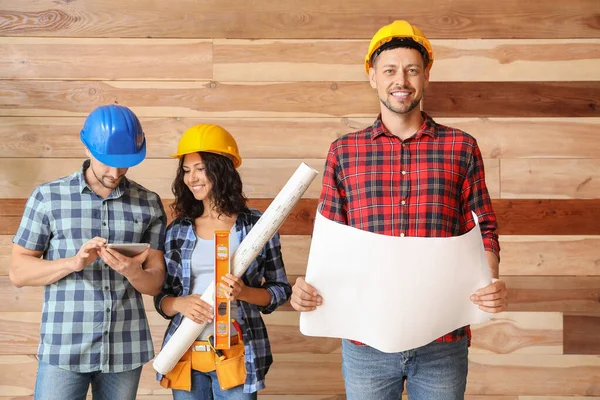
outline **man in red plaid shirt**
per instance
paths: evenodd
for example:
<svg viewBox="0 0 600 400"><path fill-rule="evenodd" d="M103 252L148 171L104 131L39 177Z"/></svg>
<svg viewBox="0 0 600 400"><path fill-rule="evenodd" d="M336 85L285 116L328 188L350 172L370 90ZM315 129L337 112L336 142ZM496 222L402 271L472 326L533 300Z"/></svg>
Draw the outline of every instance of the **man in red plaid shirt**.
<svg viewBox="0 0 600 400"><path fill-rule="evenodd" d="M485 182L482 156L475 139L465 132L438 124L418 107L429 81L429 72L434 60L430 43L419 29L405 21L395 21L376 32L364 61L371 86L376 90L380 103L381 113L373 125L360 131L343 136L332 143L326 161L321 198L323 216L333 221L375 233L393 236L448 237L464 234L475 226L471 210L478 214L486 255L495 282L473 294L470 300L486 312L497 313L507 309L507 293L505 283L498 279L499 263L499 249L496 219ZM348 400L379 400L400 399L405 381L410 400L464 400L468 363L468 348L470 329L466 326L449 333L427 345L399 353L385 353L364 344L349 340L342 340L343 372ZM298 278L293 290L291 304L298 311L311 311L321 304L323 298L302 278Z"/></svg>

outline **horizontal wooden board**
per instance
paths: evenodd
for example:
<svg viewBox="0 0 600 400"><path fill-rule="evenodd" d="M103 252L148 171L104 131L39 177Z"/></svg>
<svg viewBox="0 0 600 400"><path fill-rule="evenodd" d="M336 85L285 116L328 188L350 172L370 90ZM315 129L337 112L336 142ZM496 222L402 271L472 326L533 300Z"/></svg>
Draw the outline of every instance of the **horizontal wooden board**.
<svg viewBox="0 0 600 400"><path fill-rule="evenodd" d="M508 288L508 311L537 311L570 312L600 312L600 277L535 277L503 276Z"/></svg>
<svg viewBox="0 0 600 400"><path fill-rule="evenodd" d="M213 78L212 63L212 41L208 40L141 39L47 38L14 38L0 37L0 53L4 54L3 61L0 65L0 74L4 79L91 80L209 80Z"/></svg>
<svg viewBox="0 0 600 400"><path fill-rule="evenodd" d="M556 312L600 312L600 277L539 277L503 276L507 283L509 291L509 311ZM35 312L40 312L43 296L43 287L28 287L16 288L10 282L8 276L0 276L0 303L3 307L0 311ZM147 296L143 296L147 303L147 308L152 308L152 299ZM296 281L297 275L288 275L288 280L292 284ZM282 307L282 311L288 311L292 310L291 306L287 305Z"/></svg>
<svg viewBox="0 0 600 400"><path fill-rule="evenodd" d="M272 198L276 196L303 161L319 172L305 193L303 198L319 198L322 178L320 174L326 161L322 159L249 159L243 162L239 170L243 183L243 190L248 198ZM0 160L0 198L28 197L37 185L69 175L81 168L82 160L72 159L54 159L42 158L20 159L5 158ZM130 169L127 176L142 185L154 191L164 198L172 196L171 186L177 169L177 159L149 159L136 168ZM486 168L486 181L491 197L497 199L499 192L499 160L485 160ZM27 164L27 168L22 168L23 164Z"/></svg>
<svg viewBox="0 0 600 400"><path fill-rule="evenodd" d="M374 8L372 3L355 1L345 2L342 13L337 2L281 0L275 4L267 0L254 1L250 4L230 0L178 1L176 7L171 3L142 0L131 3L114 0L95 2L56 3L50 0L32 2L4 2L0 27L0 36L128 37L219 38L358 38L369 39L383 25L391 22L395 17L389 13L398 4L391 0L380 0ZM502 2L459 0L449 3L443 0L431 0L425 10L419 3L406 3L402 5L402 17L417 25L431 38L598 38L600 27L597 19L600 9L596 0L572 0L567 3L534 0L524 3L518 0L507 0Z"/></svg>
<svg viewBox="0 0 600 400"><path fill-rule="evenodd" d="M468 394L489 395L555 395L600 396L600 389L595 385L600 378L600 360L595 356L517 355L470 355ZM260 394L340 394L344 393L340 363L342 355L284 355L274 354L274 364L267 377L267 388ZM35 379L36 363L32 357L22 356L0 356L0 376L4 377L0 390L6 395L31 395ZM144 368L138 393L147 395L152 394L168 394L168 390L162 389L154 379L154 373L149 363Z"/></svg>
<svg viewBox="0 0 600 400"><path fill-rule="evenodd" d="M502 159L500 168L501 184L501 198L519 198L596 199L600 198L600 158L593 159Z"/></svg>
<svg viewBox="0 0 600 400"><path fill-rule="evenodd" d="M591 313L600 313L600 277L583 277L513 276L507 276L501 275L501 279L505 280L508 290L508 311L548 312ZM289 303L281 307L282 312L294 310ZM295 283L297 276L287 275L290 283Z"/></svg>
<svg viewBox="0 0 600 400"><path fill-rule="evenodd" d="M583 275L600 276L600 261L598 261L598 248L600 248L600 236L538 236L502 235L500 239L501 249L501 271L503 275L526 276L579 276ZM282 235L281 240L283 257L287 273L291 275L305 275L311 239L310 235ZM9 265L13 235L0 235L0 275L8 275Z"/></svg>
<svg viewBox="0 0 600 400"><path fill-rule="evenodd" d="M492 316L491 322L471 326L472 332L472 342L469 350L470 354L563 354L563 322L561 313L515 312L505 312Z"/></svg>
<svg viewBox="0 0 600 400"><path fill-rule="evenodd" d="M72 159L49 159L45 158L17 159L0 158L0 197L8 198L21 197L27 198L37 185L71 174L81 168L82 160ZM243 182L243 191L249 198L274 198L303 161L319 171L323 169L324 159L250 159L245 161L239 169ZM127 176L142 185L156 192L162 197L168 198L172 196L171 186L177 169L177 159L149 159L139 166L130 169ZM312 183L304 195L305 198L318 198L321 187L321 179L319 175ZM496 193L500 190L496 182ZM25 163L28 168L22 168Z"/></svg>
<svg viewBox="0 0 600 400"><path fill-rule="evenodd" d="M564 315L563 325L565 329L564 338L564 354L579 354L600 355L600 343L598 337L600 330L600 313L585 315L570 314Z"/></svg>
<svg viewBox="0 0 600 400"><path fill-rule="evenodd" d="M501 273L505 275L565 275L591 275L600 276L600 236L561 236L557 235L535 236L504 235L500 237L501 251Z"/></svg>
<svg viewBox="0 0 600 400"><path fill-rule="evenodd" d="M167 158L174 152L182 132L196 124L211 123L223 126L235 137L243 158L324 158L331 142L343 135L371 125L375 118L341 118L142 118L141 122L147 138L147 158ZM600 118L438 118L436 122L465 131L475 137L485 158L597 158L600 145ZM43 157L48 158L81 158L85 152L78 136L85 119L81 117L0 117L0 157L13 158Z"/></svg>
<svg viewBox="0 0 600 400"><path fill-rule="evenodd" d="M493 317L490 323L472 326L473 332L473 339L470 351L473 354L562 354L563 335L562 330L562 315L558 313L548 313L506 312ZM299 313L292 311L279 311L268 315L263 315L268 331L273 353L282 354L332 354L341 352L341 339L304 336L299 329ZM41 312L20 312L7 310L0 313L0 355L21 355L36 354L39 341L39 330L41 319ZM159 315L149 301L146 301L146 309L156 353L160 350L163 338L169 321Z"/></svg>
<svg viewBox="0 0 600 400"><path fill-rule="evenodd" d="M600 396L600 387L596 386L600 379L600 358L592 356L546 355L471 355L470 357L467 393L479 394L534 395L558 396L560 395L595 396Z"/></svg>
<svg viewBox="0 0 600 400"><path fill-rule="evenodd" d="M600 39L576 40L477 40L432 40L435 61L430 77L430 81L589 81L600 80L600 71L597 67L600 56ZM214 79L218 81L236 81L240 82L263 81L327 81L331 80L354 81L364 81L368 79L364 66L364 58L369 45L369 40L218 40L214 40Z"/></svg>
<svg viewBox="0 0 600 400"><path fill-rule="evenodd" d="M235 137L240 153L244 160L252 158L325 158L330 143L342 135L363 127L372 124L373 118L358 121L345 118L302 118L294 119L262 118L258 119L250 118L231 119L227 118L142 118L141 122L147 139L147 158L168 158L175 152L182 133L188 128L198 124L209 123L221 125ZM26 157L77 158L84 157L84 148L80 140L80 133L85 117L0 117L0 157Z"/></svg>
<svg viewBox="0 0 600 400"><path fill-rule="evenodd" d="M500 235L600 235L600 204L600 199L588 200L531 200L523 199L509 200L495 199L493 204L498 220ZM301 199L292 211L280 229L280 233L284 235L311 235L318 199ZM20 223L26 198L10 199L0 199L0 235L14 235ZM250 199L249 206L264 211L273 199ZM163 202L170 220L171 216L169 205L173 199L164 198Z"/></svg>
<svg viewBox="0 0 600 400"><path fill-rule="evenodd" d="M600 235L600 200L532 200L516 199L514 200L494 200L493 205L498 220L500 234L507 235Z"/></svg>
<svg viewBox="0 0 600 400"><path fill-rule="evenodd" d="M311 235L317 203L317 199L301 199L296 205L279 230L280 234L285 235ZM22 217L23 210L25 205L26 199L0 199L0 234L7 235L15 235ZM248 203L249 207L256 208L264 212L273 199L250 199ZM173 217L170 206L173 200L163 199L163 203L169 223Z"/></svg>
<svg viewBox="0 0 600 400"><path fill-rule="evenodd" d="M131 107L139 117L328 117L336 116L369 117L379 112L379 104L374 91L367 82L223 83L198 81L194 82L78 81L15 81L1 80L0 85L0 116L65 116L86 115L97 106L110 103L118 103ZM598 117L600 106L600 82L432 82L427 89L424 101L425 110L435 117Z"/></svg>

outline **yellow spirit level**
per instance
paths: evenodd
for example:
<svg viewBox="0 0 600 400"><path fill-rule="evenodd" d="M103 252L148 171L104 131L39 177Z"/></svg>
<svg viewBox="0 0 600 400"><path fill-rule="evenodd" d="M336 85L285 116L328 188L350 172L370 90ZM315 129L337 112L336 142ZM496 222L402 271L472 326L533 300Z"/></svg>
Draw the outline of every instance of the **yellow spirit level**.
<svg viewBox="0 0 600 400"><path fill-rule="evenodd" d="M215 290L215 315L214 334L215 340L214 349L230 349L230 304L223 289L221 288L220 284L223 283L222 277L230 272L230 241L229 239L230 231L222 230L215 230Z"/></svg>

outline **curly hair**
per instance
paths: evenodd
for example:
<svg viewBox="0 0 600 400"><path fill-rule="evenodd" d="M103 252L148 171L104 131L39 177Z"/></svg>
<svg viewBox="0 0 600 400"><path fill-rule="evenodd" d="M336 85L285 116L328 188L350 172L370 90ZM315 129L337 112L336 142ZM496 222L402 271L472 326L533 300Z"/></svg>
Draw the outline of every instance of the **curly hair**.
<svg viewBox="0 0 600 400"><path fill-rule="evenodd" d="M241 177L235 168L231 159L222 155L206 152L197 152L201 157L205 167L205 171L207 178L213 186L210 194L214 202L216 209L219 213L229 216L240 212L246 208L247 199L243 193ZM180 158L176 176L172 185L172 191L175 197L175 201L171 204L172 214L174 218L187 218L194 219L200 216L204 213L204 205L202 201L198 201L188 187L184 182L184 172L183 167L184 157Z"/></svg>

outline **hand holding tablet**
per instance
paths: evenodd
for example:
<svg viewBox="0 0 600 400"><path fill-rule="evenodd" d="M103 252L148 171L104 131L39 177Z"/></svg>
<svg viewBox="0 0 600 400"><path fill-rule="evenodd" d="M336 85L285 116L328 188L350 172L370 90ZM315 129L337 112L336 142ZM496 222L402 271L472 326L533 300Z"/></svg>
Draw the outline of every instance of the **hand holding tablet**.
<svg viewBox="0 0 600 400"><path fill-rule="evenodd" d="M141 253L147 249L149 245L148 243L112 243L107 245L107 249L113 249L117 251L123 255L129 257L133 257Z"/></svg>

